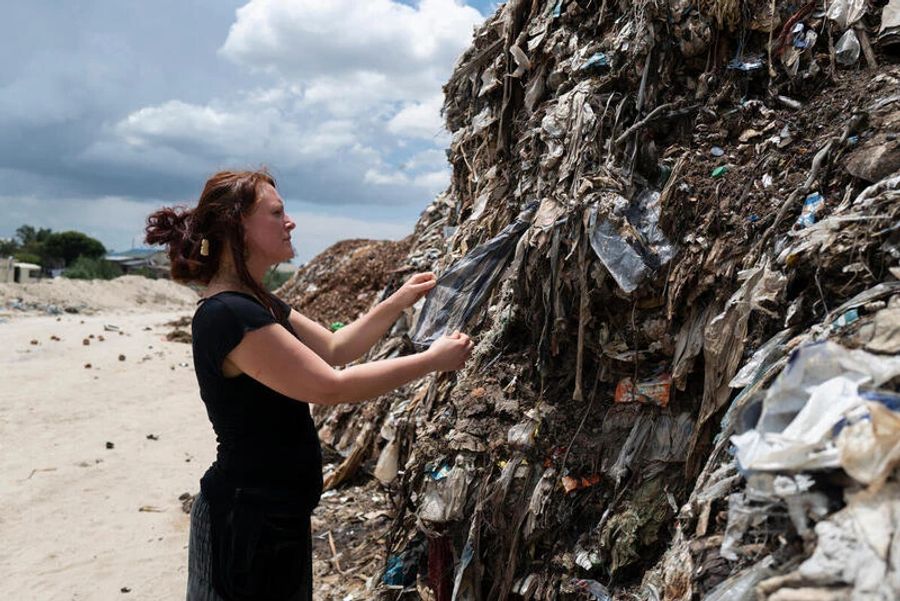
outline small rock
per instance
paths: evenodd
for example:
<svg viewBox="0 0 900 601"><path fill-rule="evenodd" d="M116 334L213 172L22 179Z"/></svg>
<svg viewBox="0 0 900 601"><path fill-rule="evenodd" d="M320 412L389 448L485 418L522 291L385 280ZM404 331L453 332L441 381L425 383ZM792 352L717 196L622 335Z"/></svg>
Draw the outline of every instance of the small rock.
<svg viewBox="0 0 900 601"><path fill-rule="evenodd" d="M113 442L108 441L105 443L106 449L114 449L114 445L115 446Z"/></svg>
<svg viewBox="0 0 900 601"><path fill-rule="evenodd" d="M30 342L31 345L35 345L35 346L40 344L38 340L34 339L33 338Z"/></svg>
<svg viewBox="0 0 900 601"><path fill-rule="evenodd" d="M118 357L119 362L120 361L124 361L126 360L126 356L124 354L120 354Z"/></svg>
<svg viewBox="0 0 900 601"><path fill-rule="evenodd" d="M84 366L85 369L90 369L92 368L92 364L91 363L88 363L84 364Z"/></svg>
<svg viewBox="0 0 900 601"><path fill-rule="evenodd" d="M120 590L121 593L127 593L131 592L132 589L128 587L122 587Z"/></svg>
<svg viewBox="0 0 900 601"><path fill-rule="evenodd" d="M159 439L158 435L152 434L153 433L149 434L145 437L149 440L155 440L153 441L159 440Z"/></svg>
<svg viewBox="0 0 900 601"><path fill-rule="evenodd" d="M86 346L90 345L90 341L88 338L84 338L82 343L85 347Z"/></svg>

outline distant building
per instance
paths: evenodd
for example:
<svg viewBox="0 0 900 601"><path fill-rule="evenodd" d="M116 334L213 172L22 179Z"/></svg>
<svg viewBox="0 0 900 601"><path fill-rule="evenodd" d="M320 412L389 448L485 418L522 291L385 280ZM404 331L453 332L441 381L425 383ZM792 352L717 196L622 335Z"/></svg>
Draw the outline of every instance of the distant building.
<svg viewBox="0 0 900 601"><path fill-rule="evenodd" d="M12 258L0 259L0 283L29 283L39 281L41 272L41 266L33 263L17 262Z"/></svg>
<svg viewBox="0 0 900 601"><path fill-rule="evenodd" d="M146 248L135 248L124 251L108 254L104 259L109 262L118 265L122 270L123 274L138 272L150 271L158 277L169 278L169 269L170 263L166 251L160 249Z"/></svg>

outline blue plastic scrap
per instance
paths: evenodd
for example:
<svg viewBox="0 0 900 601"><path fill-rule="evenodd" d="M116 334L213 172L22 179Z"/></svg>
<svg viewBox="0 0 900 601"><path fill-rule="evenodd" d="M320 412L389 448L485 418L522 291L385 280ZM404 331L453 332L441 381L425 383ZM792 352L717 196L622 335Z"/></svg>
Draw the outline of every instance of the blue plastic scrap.
<svg viewBox="0 0 900 601"><path fill-rule="evenodd" d="M440 467L432 470L429 474L432 480L437 481L442 480L446 478L450 472L451 468L450 466L445 464Z"/></svg>
<svg viewBox="0 0 900 601"><path fill-rule="evenodd" d="M792 30L793 35L793 39L792 43L795 48L801 49L805 49L809 44L805 32L805 25L802 23L797 23Z"/></svg>
<svg viewBox="0 0 900 601"><path fill-rule="evenodd" d="M552 12L552 17L557 18L561 16L562 8L563 4L563 0L558 0Z"/></svg>
<svg viewBox="0 0 900 601"><path fill-rule="evenodd" d="M388 558L387 565L382 580L384 584L391 586L409 586L415 582L418 571L418 565L427 552L427 541L417 539L411 543L400 555L393 555Z"/></svg>
<svg viewBox="0 0 900 601"><path fill-rule="evenodd" d="M832 324L832 329L838 329L846 326L851 324L859 319L859 315L858 310L854 308L849 310L836 319Z"/></svg>
<svg viewBox="0 0 900 601"><path fill-rule="evenodd" d="M727 65L728 69L748 72L762 69L765 64L762 56L735 56Z"/></svg>
<svg viewBox="0 0 900 601"><path fill-rule="evenodd" d="M816 216L824 205L824 198L820 193L816 192L808 195L804 201L801 213L796 222L799 227L807 227L813 225L816 221Z"/></svg>
<svg viewBox="0 0 900 601"><path fill-rule="evenodd" d="M590 56L580 68L581 71L596 70L611 68L611 63L607 55L602 52L597 52Z"/></svg>

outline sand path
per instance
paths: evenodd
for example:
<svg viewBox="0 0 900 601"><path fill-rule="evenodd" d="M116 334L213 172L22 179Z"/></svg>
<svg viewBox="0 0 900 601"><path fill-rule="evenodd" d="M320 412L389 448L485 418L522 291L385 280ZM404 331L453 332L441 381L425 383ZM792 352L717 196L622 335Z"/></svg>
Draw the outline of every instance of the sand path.
<svg viewBox="0 0 900 601"><path fill-rule="evenodd" d="M174 311L123 314L110 311L95 315L15 316L0 323L0 541L0 599L39 600L184 599L189 517L181 510L180 493L197 491L199 479L214 455L214 437L197 393L189 345L165 341L166 322L191 313L187 308ZM118 331L103 328L107 323L118 327Z"/></svg>

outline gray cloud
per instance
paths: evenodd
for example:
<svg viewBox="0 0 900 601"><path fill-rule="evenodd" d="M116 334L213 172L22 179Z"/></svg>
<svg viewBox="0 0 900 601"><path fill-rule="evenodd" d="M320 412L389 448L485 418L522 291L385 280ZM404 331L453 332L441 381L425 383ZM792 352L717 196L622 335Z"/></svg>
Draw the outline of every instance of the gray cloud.
<svg viewBox="0 0 900 601"><path fill-rule="evenodd" d="M7 9L0 33L0 153L0 236L9 236L21 223L93 232L109 246L123 249L142 228L144 216L157 205L192 202L206 177L220 168L269 166L278 178L283 196L328 232L316 244L344 237L333 218L376 224L375 232L396 232L391 224L409 227L422 207L447 184L447 167L441 150L447 141L439 121L440 87L481 17L475 9L452 0L426 0L402 3L389 0L312 2L307 0L252 0L244 4L219 0L184 3L169 0L148 4L100 0L83 5L42 2L16 4Z"/></svg>

